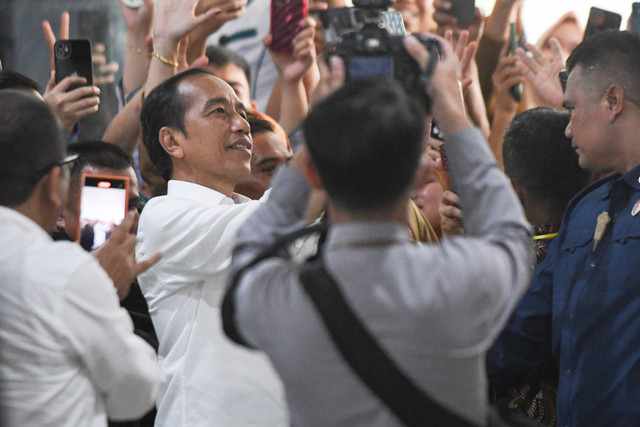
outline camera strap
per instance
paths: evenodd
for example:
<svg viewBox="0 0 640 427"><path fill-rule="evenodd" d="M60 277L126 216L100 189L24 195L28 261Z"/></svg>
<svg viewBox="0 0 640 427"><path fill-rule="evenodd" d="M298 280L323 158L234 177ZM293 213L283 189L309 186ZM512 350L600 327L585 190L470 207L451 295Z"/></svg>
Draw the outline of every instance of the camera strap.
<svg viewBox="0 0 640 427"><path fill-rule="evenodd" d="M325 269L320 257L301 268L300 277L303 287L311 299L322 319L334 343L347 363L374 394L406 425L412 427L437 426L448 427L470 427L474 425L433 400L428 396L408 377L401 371L373 337L351 309L345 299L336 282Z"/></svg>

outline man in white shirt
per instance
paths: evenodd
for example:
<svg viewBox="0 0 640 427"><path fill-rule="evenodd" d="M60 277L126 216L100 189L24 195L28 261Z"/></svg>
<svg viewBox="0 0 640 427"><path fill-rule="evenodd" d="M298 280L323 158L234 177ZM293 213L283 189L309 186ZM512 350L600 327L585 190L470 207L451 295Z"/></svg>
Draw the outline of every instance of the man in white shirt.
<svg viewBox="0 0 640 427"><path fill-rule="evenodd" d="M44 103L31 95L11 90L0 91L0 150L3 154L0 171L0 247L5 248L0 254L0 409L3 426L107 426L107 417L116 421L139 417L149 410L164 379L152 348L132 333L132 324L125 311L119 308L118 298L112 282L94 257L84 252L77 243L53 242L48 233L53 230L68 193L69 175L67 168L74 158L64 158L65 150L59 122Z"/></svg>
<svg viewBox="0 0 640 427"><path fill-rule="evenodd" d="M206 70L192 69L168 79L148 94L141 112L143 141L155 166L168 181L168 195L149 200L140 218L136 254L141 257L162 250L163 259L139 278L159 340L159 354L162 366L168 377L168 383L158 399L156 425L163 426L281 426L288 425L288 415L281 383L265 355L235 346L222 333L219 309L237 229L259 204L233 192L237 183L249 176L252 144L245 108L229 85Z"/></svg>

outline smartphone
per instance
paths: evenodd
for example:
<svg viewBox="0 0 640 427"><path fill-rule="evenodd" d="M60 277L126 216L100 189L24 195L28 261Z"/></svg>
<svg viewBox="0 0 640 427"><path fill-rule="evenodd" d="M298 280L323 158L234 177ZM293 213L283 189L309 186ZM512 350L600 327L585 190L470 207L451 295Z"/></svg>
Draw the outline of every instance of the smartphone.
<svg viewBox="0 0 640 427"><path fill-rule="evenodd" d="M510 38L509 53L514 56L516 56L516 50L518 45L517 40L516 28L515 23L510 23ZM522 84L518 83L510 88L510 93L512 97L516 102L520 103L521 99L522 91Z"/></svg>
<svg viewBox="0 0 640 427"><path fill-rule="evenodd" d="M270 47L271 50L278 53L293 53L293 40L299 31L298 25L301 19L307 16L308 8L308 0L271 0L271 9L270 32L272 39Z"/></svg>
<svg viewBox="0 0 640 427"><path fill-rule="evenodd" d="M633 3L632 4L632 12L630 18L630 31L634 32L635 33L640 34L640 2L635 2Z"/></svg>
<svg viewBox="0 0 640 427"><path fill-rule="evenodd" d="M129 178L122 176L84 174L81 198L80 219L79 224L80 230L79 234L81 246L87 250L95 250L103 244L125 217L127 212L129 192Z"/></svg>
<svg viewBox="0 0 640 427"><path fill-rule="evenodd" d="M615 30L619 30L620 28L622 18L620 14L619 14L594 7L591 7L586 28L585 30L584 39L592 36L600 32L611 29Z"/></svg>
<svg viewBox="0 0 640 427"><path fill-rule="evenodd" d="M58 83L68 76L77 76L84 77L87 81L85 85L93 85L91 42L87 39L66 39L56 41L54 45L54 49L56 81ZM68 90L72 90L83 85L72 85Z"/></svg>
<svg viewBox="0 0 640 427"><path fill-rule="evenodd" d="M458 21L459 24L464 27L470 25L474 23L476 19L475 12L475 0L449 0L452 6L448 13L454 15Z"/></svg>

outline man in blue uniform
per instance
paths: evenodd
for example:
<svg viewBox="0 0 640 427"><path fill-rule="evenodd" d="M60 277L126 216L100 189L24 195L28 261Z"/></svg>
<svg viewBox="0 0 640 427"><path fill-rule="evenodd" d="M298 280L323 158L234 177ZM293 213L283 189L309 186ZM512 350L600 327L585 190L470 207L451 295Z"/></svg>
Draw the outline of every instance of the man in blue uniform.
<svg viewBox="0 0 640 427"><path fill-rule="evenodd" d="M595 173L609 175L580 192L567 207L559 235L554 241L544 262L539 265L528 291L505 330L488 355L488 371L494 383L510 379L551 357L558 364L559 380L557 403L558 426L637 425L640 413L640 315L640 181L640 35L616 31L602 33L583 41L568 59L564 105L572 114L566 133L578 155L580 166Z"/></svg>

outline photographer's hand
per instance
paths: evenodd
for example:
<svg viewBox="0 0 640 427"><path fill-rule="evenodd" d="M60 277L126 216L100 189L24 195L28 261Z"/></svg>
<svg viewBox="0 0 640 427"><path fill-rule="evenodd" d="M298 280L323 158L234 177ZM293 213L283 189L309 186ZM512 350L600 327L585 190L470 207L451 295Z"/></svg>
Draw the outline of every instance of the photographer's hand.
<svg viewBox="0 0 640 427"><path fill-rule="evenodd" d="M553 37L549 39L552 56L551 61L547 60L537 48L529 43L525 45L532 55L530 57L523 49L518 48L516 52L519 60L517 64L521 72L525 74L527 79L533 86L542 99L552 107L558 109L562 108L563 98L562 88L558 77L559 73L564 67L564 61L560 45L557 39Z"/></svg>
<svg viewBox="0 0 640 427"><path fill-rule="evenodd" d="M316 105L339 88L344 85L345 79L345 72L343 60L337 56L332 56L330 59L330 68L325 61L325 58L319 58L318 62L318 66L320 74L320 79L311 97L311 104L312 106Z"/></svg>
<svg viewBox="0 0 640 427"><path fill-rule="evenodd" d="M56 41L56 37L54 33L48 20L43 20L42 26L45 38L49 48L50 54L50 71L55 71L55 59L54 46ZM69 38L69 13L66 11L62 13L60 23L60 30L58 39L63 40Z"/></svg>
<svg viewBox="0 0 640 427"><path fill-rule="evenodd" d="M434 117L446 136L451 135L471 125L470 119L466 118L459 80L460 76L460 62L451 44L441 37L437 37L442 49L441 59L437 64L429 82L427 93L432 98ZM409 36L402 40L408 52L418 63L423 71L425 71L430 55L426 48L413 36Z"/></svg>

